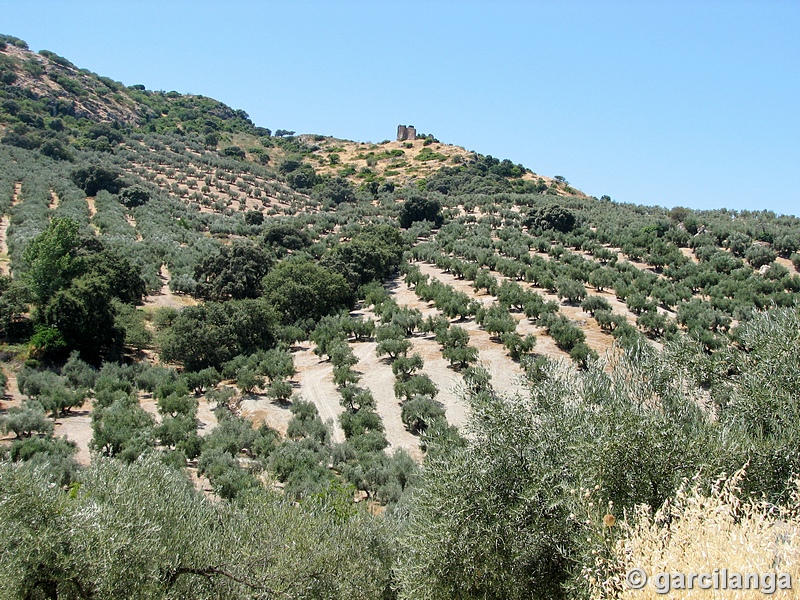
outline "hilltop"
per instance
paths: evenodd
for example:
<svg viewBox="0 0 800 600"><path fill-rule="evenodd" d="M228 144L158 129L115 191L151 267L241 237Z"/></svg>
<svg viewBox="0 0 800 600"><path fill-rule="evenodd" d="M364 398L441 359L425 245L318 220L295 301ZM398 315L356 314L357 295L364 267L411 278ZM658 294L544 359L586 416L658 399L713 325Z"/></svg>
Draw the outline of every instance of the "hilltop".
<svg viewBox="0 0 800 600"><path fill-rule="evenodd" d="M455 176L478 173L494 176L475 191L545 192L556 195L582 195L563 181L537 175L521 165L486 157L451 144L443 144L430 135L409 141L369 144L311 134L295 135L285 130L272 131L254 125L246 113L204 96L147 90L141 85L127 86L74 65L68 60L50 51L31 52L23 41L7 36L0 54L0 68L4 85L1 93L0 128L5 144L36 150L55 158L68 158L74 149L120 154L120 145L135 153L159 151L159 146L146 148L127 139L130 135L180 136L198 160L210 155L219 160L233 159L254 165L260 185L280 179L274 172L259 167L283 165L292 159L313 168L320 180L334 178L348 181L356 188L372 191L412 185L447 191ZM146 157L130 156L125 169L154 180L158 170L144 164ZM155 181L168 192L178 190L174 185L182 183L167 175ZM247 194L248 208L259 208L258 195ZM215 202L213 194L192 195L202 203ZM184 161L183 170L191 175L197 164ZM228 181L242 187L242 179ZM294 185L302 190L315 187ZM222 170L231 169L223 161ZM182 186L192 192L195 186ZM441 170L444 176L433 177Z"/></svg>

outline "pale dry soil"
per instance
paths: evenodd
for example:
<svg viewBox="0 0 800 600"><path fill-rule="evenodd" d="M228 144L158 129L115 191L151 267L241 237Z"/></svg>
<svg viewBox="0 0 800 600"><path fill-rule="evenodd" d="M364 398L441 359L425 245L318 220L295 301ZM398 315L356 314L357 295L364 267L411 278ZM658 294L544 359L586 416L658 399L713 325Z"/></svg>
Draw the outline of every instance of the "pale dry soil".
<svg viewBox="0 0 800 600"><path fill-rule="evenodd" d="M52 211L56 210L60 204L60 199L54 190L51 190L50 193L51 197L51 201L48 208L51 212Z"/></svg>
<svg viewBox="0 0 800 600"><path fill-rule="evenodd" d="M405 448L415 459L421 459L421 452L419 448L419 438L407 431L401 420L401 406L394 394L394 378L389 361L377 358L375 351L376 341L352 344L355 355L360 359L354 370L363 374L359 385L370 390L376 402L376 411L381 417L385 431L386 438L390 445L389 451L395 448Z"/></svg>
<svg viewBox="0 0 800 600"><path fill-rule="evenodd" d="M73 409L54 421L54 436L63 437L76 443L78 451L74 458L82 465L88 465L90 461L89 445L92 436L90 412L91 408L91 401L86 401L81 407ZM6 394L0 401L0 415L4 414L9 408L21 406L25 397L19 390L15 367L6 363L3 367L7 378ZM16 439L13 432L0 437L0 443L7 445Z"/></svg>
<svg viewBox="0 0 800 600"><path fill-rule="evenodd" d="M9 275L11 271L10 268L10 258L8 254L7 233L10 223L10 219L8 215L3 215L0 218L0 274Z"/></svg>
<svg viewBox="0 0 800 600"><path fill-rule="evenodd" d="M459 390L463 385L463 379L461 374L451 369L447 360L442 357L440 345L430 336L416 335L410 339L413 345L411 352L420 354L424 361L422 372L428 375L437 386L439 390L436 400L440 402L445 410L447 420L450 424L461 427L468 421L469 407L460 397ZM387 287L392 297L399 305L420 310L424 318L438 314L438 309L420 300L413 291L398 278L389 283Z"/></svg>
<svg viewBox="0 0 800 600"><path fill-rule="evenodd" d="M337 444L344 441L345 437L339 423L339 415L343 412L343 408L339 402L339 395L333 382L332 371L332 365L327 360L323 360L313 353L314 344L310 342L305 342L298 351L293 353L294 362L297 373L295 377L299 389L296 393L301 399L314 403L323 422L329 423L332 431L332 441Z"/></svg>
<svg viewBox="0 0 800 600"><path fill-rule="evenodd" d="M395 172L389 175L390 179L401 185L413 179L427 177L445 166L452 166L469 162L475 158L475 153L462 147L447 143L435 142L426 146L423 139L400 141L389 141L385 143L375 144L330 138L314 143L320 147L308 160L320 174L337 175L340 170L347 166L352 166L359 172L366 167L378 175L383 175L388 171ZM378 155L391 150L401 150L404 154L398 157L382 158L371 166L367 164L367 155L371 153ZM420 161L415 158L426 148L431 151L445 156L445 161L435 160ZM522 178L526 180L542 179L549 184L555 183L555 179L527 171ZM331 165L329 161L333 148L339 157L339 163ZM578 196L583 193L576 190ZM560 194L565 192L559 188Z"/></svg>
<svg viewBox="0 0 800 600"><path fill-rule="evenodd" d="M4 214L0 219L0 274L4 274L8 275L11 273L10 264L10 257L8 256L7 233L10 223L10 215ZM19 202L21 191L21 182L15 182L11 205L12 209Z"/></svg>
<svg viewBox="0 0 800 600"><path fill-rule="evenodd" d="M592 317L577 306L571 306L560 303L556 296L525 282L517 282L524 288L536 291L542 295L545 300L559 302L561 313L581 327L584 331L587 345L601 356L610 348L614 338L602 331ZM518 321L517 332L521 335L534 334L537 338L535 353L544 355L554 359L570 360L568 354L556 346L555 342L547 334L545 329L534 325L521 313L510 313ZM483 292L477 296L470 281L458 279L450 273L446 273L434 265L426 263L415 263L423 273L474 297L486 305L493 303L496 298ZM473 319L463 325L470 333L479 349L483 360L484 348L503 355L506 359L506 364L514 365L514 369L506 372L517 372L521 375L519 365L506 356L506 352L499 340L492 340L487 332L483 331ZM498 273L492 272L500 284L505 278ZM611 294L601 294L611 302ZM620 311L627 316L629 312L626 308ZM495 384L496 389L503 390ZM613 298L619 306L619 301Z"/></svg>
<svg viewBox="0 0 800 600"><path fill-rule="evenodd" d="M196 305L197 301L189 295L176 294L170 289L169 284L171 277L167 266L162 264L159 277L162 283L159 293L147 296L144 301L144 308L170 307L180 309L186 306Z"/></svg>
<svg viewBox="0 0 800 600"><path fill-rule="evenodd" d="M100 235L101 233L99 229L92 221L97 212L96 205L94 197L87 197L86 199L90 217L90 225L93 230L95 234Z"/></svg>
<svg viewBox="0 0 800 600"><path fill-rule="evenodd" d="M277 403L270 398L265 394L254 393L242 397L239 403L240 415L248 419L253 423L254 427L259 427L263 424L279 432L282 436L286 435L288 424L292 417L290 410L291 403L281 404Z"/></svg>
<svg viewBox="0 0 800 600"><path fill-rule="evenodd" d="M775 262L785 267L789 270L790 274L796 274L800 273L795 267L793 263L789 259L782 257L777 257Z"/></svg>

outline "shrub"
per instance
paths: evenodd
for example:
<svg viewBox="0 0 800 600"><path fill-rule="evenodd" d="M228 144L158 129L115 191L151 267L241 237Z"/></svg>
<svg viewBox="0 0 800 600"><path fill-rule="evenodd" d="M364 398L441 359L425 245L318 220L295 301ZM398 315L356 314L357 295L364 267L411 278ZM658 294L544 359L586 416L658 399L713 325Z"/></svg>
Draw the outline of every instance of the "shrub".
<svg viewBox="0 0 800 600"><path fill-rule="evenodd" d="M516 322L506 309L498 304L493 304L490 308L485 310L480 309L476 315L476 321L483 326L486 331L499 339L504 334L512 332L516 329Z"/></svg>
<svg viewBox="0 0 800 600"><path fill-rule="evenodd" d="M417 196L415 196L405 201L400 211L399 219L401 227L408 229L414 222L423 221L429 221L437 227L442 225L443 219L441 212L441 206L438 200Z"/></svg>
<svg viewBox="0 0 800 600"><path fill-rule="evenodd" d="M121 172L115 168L99 166L91 166L78 169L72 173L72 181L85 192L87 196L96 196L100 190L105 190L113 194L117 194L124 185L121 176Z"/></svg>
<svg viewBox="0 0 800 600"><path fill-rule="evenodd" d="M394 388L395 396L403 402L409 401L413 398L419 396L425 396L433 399L438 393L438 388L433 382L427 374L418 374L412 376L405 380L399 380L395 382Z"/></svg>
<svg viewBox="0 0 800 600"><path fill-rule="evenodd" d="M477 348L470 346L451 346L442 348L442 354L445 359L449 361L451 367L459 369L467 368L469 365L477 362L479 353Z"/></svg>
<svg viewBox="0 0 800 600"><path fill-rule="evenodd" d="M593 316L599 311L610 311L611 309L609 302L603 297L595 295L592 295L585 298L585 300L580 304L583 311L587 312Z"/></svg>
<svg viewBox="0 0 800 600"><path fill-rule="evenodd" d="M521 356L532 353L536 345L536 337L532 334L527 334L524 338L515 332L507 333L502 336L503 345L508 351L510 357L514 360L519 360Z"/></svg>
<svg viewBox="0 0 800 600"><path fill-rule="evenodd" d="M573 324L562 315L557 315L547 327L548 333L562 350L569 352L576 346L584 341L585 336L582 330Z"/></svg>

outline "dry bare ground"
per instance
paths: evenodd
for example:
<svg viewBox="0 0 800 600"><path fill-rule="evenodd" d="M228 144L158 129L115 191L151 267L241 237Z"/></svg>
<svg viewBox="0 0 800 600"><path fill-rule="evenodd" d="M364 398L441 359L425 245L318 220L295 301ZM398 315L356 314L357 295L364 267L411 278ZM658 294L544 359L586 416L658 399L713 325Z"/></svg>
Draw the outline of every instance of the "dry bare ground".
<svg viewBox="0 0 800 600"><path fill-rule="evenodd" d="M407 431L401 420L401 406L394 394L394 376L389 362L378 358L375 352L376 342L362 342L352 345L355 355L360 359L354 369L362 374L360 385L370 390L376 402L376 411L380 416L384 425L386 438L390 445L390 449L403 448L416 458L421 460L421 453L418 446L419 438Z"/></svg>
<svg viewBox="0 0 800 600"><path fill-rule="evenodd" d="M88 205L90 220L90 225L93 230L95 234L100 235L100 230L95 224L91 222L97 212L96 208L95 199L94 197L89 197L87 196L86 200Z"/></svg>
<svg viewBox="0 0 800 600"><path fill-rule="evenodd" d="M690 260L695 263L699 263L699 259L696 256L691 248L683 247L678 248L684 256Z"/></svg>
<svg viewBox="0 0 800 600"><path fill-rule="evenodd" d="M418 335L410 339L413 345L411 352L420 354L424 361L423 373L428 374L440 391L436 398L444 407L447 419L450 424L460 427L464 425L468 419L469 407L460 397L457 389L463 385L463 380L460 374L450 368L447 360L443 358L439 344L434 340L424 336ZM415 293L397 278L388 284L387 288L391 296L399 305L420 310L424 318L437 314L438 310L434 307L420 300Z"/></svg>
<svg viewBox="0 0 800 600"><path fill-rule="evenodd" d="M166 265L161 265L159 277L162 283L161 289L158 294L150 295L145 298L144 303L144 308L170 307L178 309L197 304L196 300L189 296L184 295L174 294L170 288L169 284L171 277Z"/></svg>
<svg viewBox="0 0 800 600"><path fill-rule="evenodd" d="M584 311L578 306L572 306L562 302L558 297L545 289L523 281L516 282L524 288L535 291L541 295L545 301L553 301L559 304L559 311L583 330L586 337L586 344L601 356L608 352L614 341L613 335L602 330L590 314ZM511 313L518 321L517 332L523 335L533 332L537 337L536 353L556 359L569 359L569 355L557 347L544 328L535 327L520 313ZM484 292L476 295L470 282L456 277L429 263L420 262L416 264L422 273L433 277L465 293L486 304L490 304L496 299ZM614 294L607 291L600 291L588 289L586 295L596 295L602 297L608 301L613 311L625 317L630 325L636 326L637 316L621 301ZM676 312L657 307L658 312L676 320ZM490 272L500 283L511 280L495 271ZM549 260L551 259L546 253L531 252ZM657 347L661 347L660 343L649 340ZM642 265L653 271L642 263L630 263L636 265ZM592 259L591 255L586 254L587 259Z"/></svg>
<svg viewBox="0 0 800 600"><path fill-rule="evenodd" d="M136 220L134 216L126 212L125 217L127 222L136 232L136 237L137 235L136 241L139 242L143 241L141 233L137 228L137 224Z"/></svg>
<svg viewBox="0 0 800 600"><path fill-rule="evenodd" d="M6 214L0 218L0 274L8 275L11 273L10 264L10 257L8 256L7 233L10 223L10 216ZM15 182L11 205L11 208L18 203L21 190L21 182Z"/></svg>
<svg viewBox="0 0 800 600"><path fill-rule="evenodd" d="M92 436L90 412L91 408L91 402L87 400L81 407L75 408L54 421L54 436L63 437L76 443L78 451L75 457L79 464L88 465L90 461L89 445ZM6 363L4 369L7 379L6 393L0 402L0 414L5 413L9 408L21 406L25 397L19 390L16 373L16 368ZM9 444L16 438L12 433L0 438L0 443Z"/></svg>
<svg viewBox="0 0 800 600"><path fill-rule="evenodd" d="M50 192L51 197L51 201L48 207L49 210L52 211L56 210L60 204L60 199L53 189Z"/></svg>
<svg viewBox="0 0 800 600"><path fill-rule="evenodd" d="M9 275L10 273L10 257L8 256L7 235L7 231L10 224L10 219L7 214L0 217L0 274Z"/></svg>
<svg viewBox="0 0 800 600"><path fill-rule="evenodd" d="M333 382L332 373L332 365L327 361L322 360L313 353L313 343L309 343L300 350L294 353L294 362L297 373L295 378L299 386L299 396L303 399L314 403L323 422L330 422L333 442L340 443L344 441L345 437L339 423L339 415L344 411L339 402L339 395Z"/></svg>
<svg viewBox="0 0 800 600"><path fill-rule="evenodd" d="M793 263L789 259L781 257L777 257L775 262L787 268L791 274L796 274L800 273L795 267Z"/></svg>
<svg viewBox="0 0 800 600"><path fill-rule="evenodd" d="M258 394L255 393L243 396L239 404L241 416L251 421L256 428L264 424L279 432L282 436L286 434L288 424L291 419L290 404L279 404L274 401L265 394Z"/></svg>
<svg viewBox="0 0 800 600"><path fill-rule="evenodd" d="M82 406L67 413L55 421L54 435L65 438L76 443L77 447L77 452L75 456L76 461L82 465L89 465L91 458L89 447L92 437L91 416L92 402L88 399Z"/></svg>
<svg viewBox="0 0 800 600"><path fill-rule="evenodd" d="M518 364L508 358L503 347L499 341L492 341L488 333L484 331L472 320L462 325L469 331L474 343L479 349L483 362L485 353L492 353L496 358L498 353L505 357L505 365L514 365L507 367L505 375L501 371L498 375L507 379L511 372L519 377L523 376ZM560 306L560 309L564 315L587 329L586 344L601 355L611 346L614 338L602 332L598 326L594 332L588 330L590 321L596 326L588 313L584 313L579 307ZM543 328L535 327L520 313L511 313L518 321L518 333L523 334L534 333L537 337L536 353L555 359L569 360L569 355L557 347L554 341L548 336ZM451 274L444 272L436 266L426 263L417 263L421 272L472 296L486 304L491 304L495 299L492 295L485 294L476 296L471 283L465 280L460 280ZM556 296L524 282L519 282L523 287L537 291L547 300L559 301ZM504 391L494 380L496 375L491 371L496 390ZM501 282L506 278L493 271L494 276ZM524 392L524 386L516 384L520 393ZM502 361L501 357L494 360Z"/></svg>

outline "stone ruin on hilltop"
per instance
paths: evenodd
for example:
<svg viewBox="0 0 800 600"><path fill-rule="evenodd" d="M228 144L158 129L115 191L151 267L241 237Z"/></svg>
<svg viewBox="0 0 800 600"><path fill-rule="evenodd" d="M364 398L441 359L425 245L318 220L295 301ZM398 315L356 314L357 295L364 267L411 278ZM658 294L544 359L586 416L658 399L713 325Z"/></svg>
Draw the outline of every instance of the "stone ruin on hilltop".
<svg viewBox="0 0 800 600"><path fill-rule="evenodd" d="M416 140L416 131L414 126L412 125L407 126L403 125L398 125L397 132L397 141Z"/></svg>

